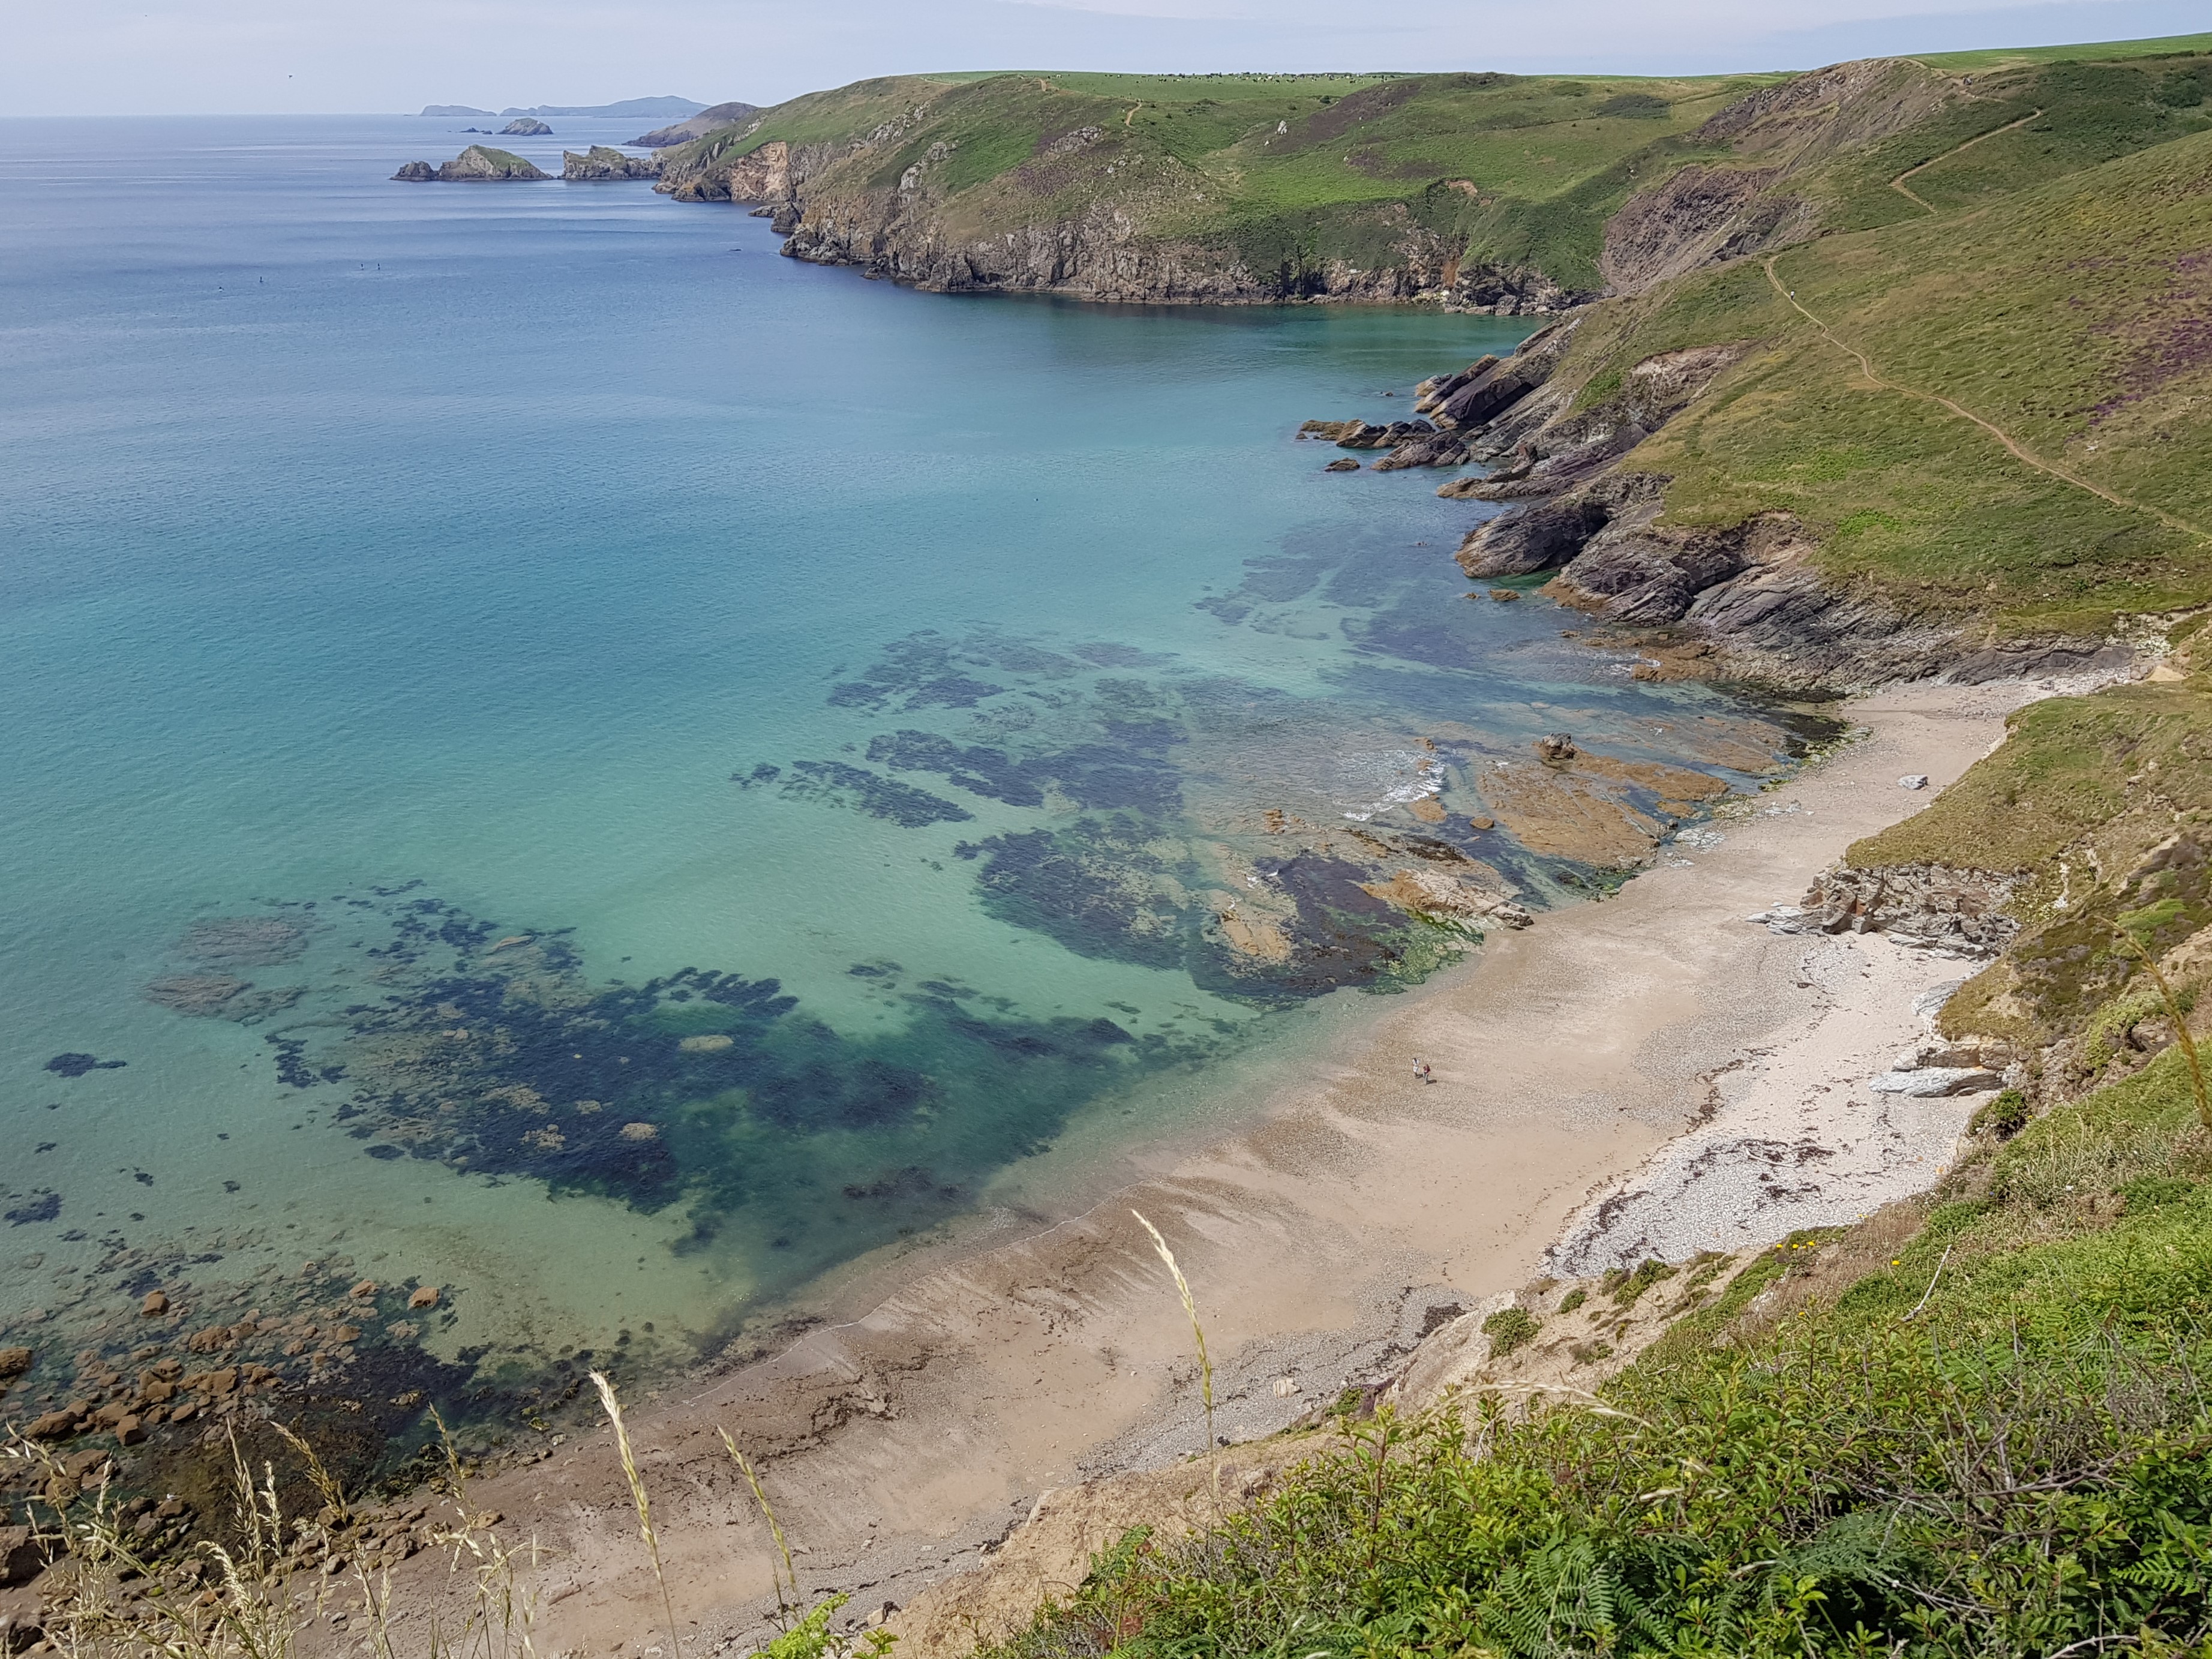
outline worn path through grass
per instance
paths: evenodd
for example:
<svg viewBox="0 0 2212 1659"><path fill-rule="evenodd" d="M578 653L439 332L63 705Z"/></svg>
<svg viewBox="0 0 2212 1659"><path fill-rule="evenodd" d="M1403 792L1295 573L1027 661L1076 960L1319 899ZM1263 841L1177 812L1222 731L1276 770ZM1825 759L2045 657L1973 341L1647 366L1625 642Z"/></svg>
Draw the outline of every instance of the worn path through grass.
<svg viewBox="0 0 2212 1659"><path fill-rule="evenodd" d="M1939 210L1912 191L1905 182L1911 178L1988 140L2025 125L2044 115L2045 111L2039 106L2025 117L1972 137L1946 151L1905 170L1889 181L1891 189L1903 195L1932 216L1938 215Z"/></svg>
<svg viewBox="0 0 2212 1659"><path fill-rule="evenodd" d="M1856 361L1865 378L1877 388L1936 404L1978 427L1997 440L2009 453L2029 467L2120 508L2151 515L2164 525L2204 541L2212 541L2212 536L2197 526L2151 505L2112 492L2033 453L2002 428L1950 398L1887 380L1876 371L1867 354L1838 337L1829 325L1802 305L1779 278L1775 268L1782 254L1777 253L1764 260L1763 271L1775 291L1829 342Z"/></svg>

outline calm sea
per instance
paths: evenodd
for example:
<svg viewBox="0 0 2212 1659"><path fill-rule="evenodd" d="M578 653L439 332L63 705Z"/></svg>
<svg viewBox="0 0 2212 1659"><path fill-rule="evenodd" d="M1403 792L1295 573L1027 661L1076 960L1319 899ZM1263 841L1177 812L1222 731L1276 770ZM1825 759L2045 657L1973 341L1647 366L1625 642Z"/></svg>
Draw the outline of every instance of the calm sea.
<svg viewBox="0 0 2212 1659"><path fill-rule="evenodd" d="M329 118L0 123L0 1341L127 1343L146 1290L210 1306L302 1269L442 1291L428 1314L363 1305L450 1363L516 1370L581 1350L684 1358L825 1269L990 1202L1059 1140L1108 1145L1189 1123L1270 1063L1447 960L1459 941L1407 929L1320 854L1271 854L1269 810L1310 826L1376 824L1544 730L1663 757L1676 716L1739 714L1714 692L1644 686L1558 639L1574 622L1542 602L1469 604L1448 553L1484 507L1434 497L1435 474L1325 476L1302 418L1405 414L1414 380L1519 339L1517 323L1388 310L1128 309L931 296L780 259L764 222L623 185L412 185L386 181L399 162L455 154L465 121ZM1492 842L1486 855L1540 905L1571 895L1572 875ZM1280 957L1231 949L1219 920L1247 899L1279 923ZM550 140L507 142L544 163L628 128L569 119Z"/></svg>

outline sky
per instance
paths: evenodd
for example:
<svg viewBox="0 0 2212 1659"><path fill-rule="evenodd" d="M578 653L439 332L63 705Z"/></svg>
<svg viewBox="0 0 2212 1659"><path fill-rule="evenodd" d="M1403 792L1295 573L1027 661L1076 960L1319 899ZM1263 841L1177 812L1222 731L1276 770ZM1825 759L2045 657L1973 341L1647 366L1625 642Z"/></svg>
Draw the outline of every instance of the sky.
<svg viewBox="0 0 2212 1659"><path fill-rule="evenodd" d="M82 0L46 5L11 4L0 57L0 117L148 113L413 112L428 102L505 106L593 103L655 94L763 104L877 74L984 68L1141 70L1488 70L1632 74L1809 67L1856 57L2179 34L2212 25L2204 0L1424 0L1365 7L1335 0L656 0L651 6L584 0Z"/></svg>

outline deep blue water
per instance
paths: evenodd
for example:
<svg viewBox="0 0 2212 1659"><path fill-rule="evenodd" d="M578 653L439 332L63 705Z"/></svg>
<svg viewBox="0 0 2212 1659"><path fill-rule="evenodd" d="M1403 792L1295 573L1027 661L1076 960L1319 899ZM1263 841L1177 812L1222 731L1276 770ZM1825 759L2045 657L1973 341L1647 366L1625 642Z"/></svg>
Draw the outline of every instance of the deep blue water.
<svg viewBox="0 0 2212 1659"><path fill-rule="evenodd" d="M924 295L781 259L763 222L622 185L399 185L395 166L454 154L464 121L333 118L0 123L0 708L7 738L0 815L0 1340L119 1332L120 1285L232 1282L309 1257L447 1289L438 1351L530 1358L650 1329L673 1358L820 1270L1018 1188L1022 1165L1066 1133L1100 1145L1176 1126L1468 941L1403 925L1312 837L1269 837L1269 820L1468 835L1472 770L1562 724L1619 753L1670 753L1656 727L1688 710L1741 720L1717 693L1647 687L1558 640L1571 619L1541 602L1469 604L1448 552L1483 508L1434 497L1435 474L1324 476L1332 451L1291 438L1304 417L1404 414L1414 380L1520 338L1517 323L1396 311L1120 308ZM1247 900L1281 923L1286 958L1238 954L1218 918ZM1482 854L1540 904L1572 890L1498 836ZM544 162L628 130L575 120L516 147ZM1456 816L1425 830L1406 805L1437 787Z"/></svg>

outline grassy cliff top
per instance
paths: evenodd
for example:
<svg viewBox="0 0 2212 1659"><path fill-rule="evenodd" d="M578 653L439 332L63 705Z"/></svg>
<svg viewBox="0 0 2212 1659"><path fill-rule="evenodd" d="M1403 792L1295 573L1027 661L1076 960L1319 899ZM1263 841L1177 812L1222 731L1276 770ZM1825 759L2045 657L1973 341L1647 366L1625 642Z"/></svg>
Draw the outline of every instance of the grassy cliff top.
<svg viewBox="0 0 2212 1659"><path fill-rule="evenodd" d="M1740 76L1640 80L1484 74L1148 76L1042 72L886 78L806 95L771 110L755 125L714 134L671 157L672 173L709 169L773 141L865 147L867 164L849 163L817 185L834 191L884 191L939 145L953 155L936 180L952 224L987 228L1046 206L1060 214L1105 201L1132 213L1157 234L1232 246L1267 264L1279 244L1303 240L1319 255L1369 256L1340 227L1363 211L1386 208L1481 245L1477 258L1538 265L1569 286L1596 287L1603 216L1680 156L1702 152L1689 136L1714 112L1780 76ZM1078 179L1049 165L1073 134L1093 151Z"/></svg>
<svg viewBox="0 0 2212 1659"><path fill-rule="evenodd" d="M1917 61L1947 70L1971 72L2015 66L2074 61L2118 61L2138 58L2212 52L2212 33L2121 41L2064 45L2035 47L1980 49L1920 56Z"/></svg>
<svg viewBox="0 0 2212 1659"><path fill-rule="evenodd" d="M1756 513L1790 513L1807 526L1833 580L1878 584L1909 611L1987 617L2000 633L2104 633L2118 616L2212 602L2212 59L2164 58L2110 64L2060 64L1992 75L1933 119L1882 143L1843 153L1800 187L1825 204L1829 232L1778 252L1691 272L1588 313L1564 372L1586 406L1607 398L1635 362L1685 346L1748 342L1743 360L1626 463L1669 477L1665 514L1678 526L1735 524Z"/></svg>

